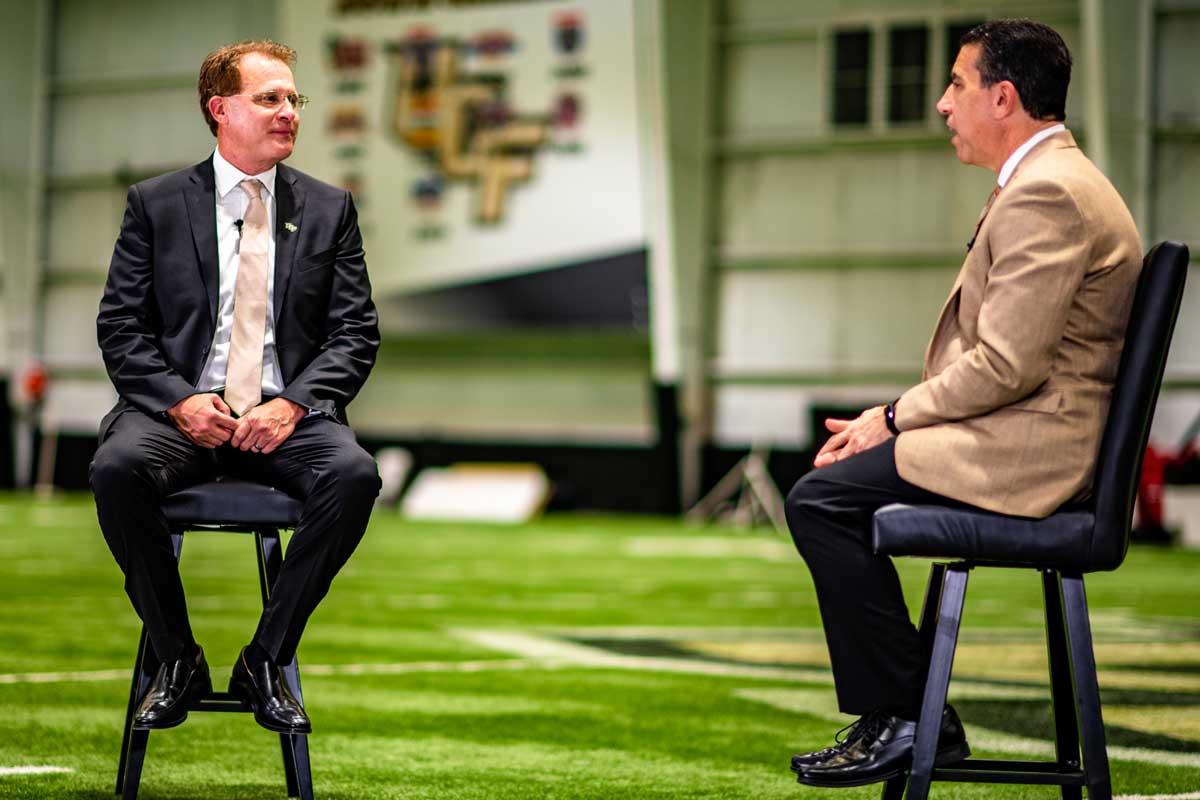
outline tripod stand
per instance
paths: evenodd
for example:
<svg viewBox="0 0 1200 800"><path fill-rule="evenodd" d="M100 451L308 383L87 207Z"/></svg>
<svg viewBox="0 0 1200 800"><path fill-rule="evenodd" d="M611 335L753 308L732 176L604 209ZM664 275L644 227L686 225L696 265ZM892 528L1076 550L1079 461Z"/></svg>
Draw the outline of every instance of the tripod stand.
<svg viewBox="0 0 1200 800"><path fill-rule="evenodd" d="M691 521L705 520L718 516L741 527L752 527L760 521L767 520L781 533L788 533L784 510L783 498L767 470L768 448L752 446L750 452L745 456L702 498L686 513L685 518Z"/></svg>

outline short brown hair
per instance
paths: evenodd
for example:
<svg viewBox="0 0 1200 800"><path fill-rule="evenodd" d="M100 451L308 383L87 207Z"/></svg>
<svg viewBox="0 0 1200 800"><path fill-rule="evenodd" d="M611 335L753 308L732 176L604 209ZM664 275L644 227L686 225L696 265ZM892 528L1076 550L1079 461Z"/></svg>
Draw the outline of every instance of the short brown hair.
<svg viewBox="0 0 1200 800"><path fill-rule="evenodd" d="M203 62L199 73L198 92L202 113L213 135L216 136L218 127L208 108L208 100L215 96L225 96L238 93L241 87L240 61L243 56L253 52L284 62L289 68L295 66L297 52L284 44L265 40L248 40L224 46L210 53Z"/></svg>

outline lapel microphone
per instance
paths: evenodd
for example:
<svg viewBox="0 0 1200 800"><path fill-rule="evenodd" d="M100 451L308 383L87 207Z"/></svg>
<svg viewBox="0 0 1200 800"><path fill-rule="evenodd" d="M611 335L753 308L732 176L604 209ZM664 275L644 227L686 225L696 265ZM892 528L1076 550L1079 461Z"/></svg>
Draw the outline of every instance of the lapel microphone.
<svg viewBox="0 0 1200 800"><path fill-rule="evenodd" d="M1000 191L1001 187L998 185L993 191L988 200L978 221L973 234L965 247L968 253L972 250L984 221L994 202Z"/></svg>
<svg viewBox="0 0 1200 800"><path fill-rule="evenodd" d="M240 218L235 220L234 224L238 231L239 237L240 238L242 234L243 230L244 220Z"/></svg>

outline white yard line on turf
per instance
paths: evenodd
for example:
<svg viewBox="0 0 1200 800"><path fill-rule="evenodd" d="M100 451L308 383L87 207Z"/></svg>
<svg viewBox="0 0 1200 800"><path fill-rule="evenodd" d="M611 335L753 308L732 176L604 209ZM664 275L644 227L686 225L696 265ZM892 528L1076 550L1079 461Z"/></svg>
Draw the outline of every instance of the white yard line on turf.
<svg viewBox="0 0 1200 800"><path fill-rule="evenodd" d="M469 629L453 629L451 633L475 644L527 658L552 660L579 666L755 678L831 683L832 679L829 669L800 667L782 667L732 664L685 658L625 655L591 646L524 632Z"/></svg>
<svg viewBox="0 0 1200 800"><path fill-rule="evenodd" d="M123 670L109 670L62 672L32 673L0 674L0 685L7 684L79 682L105 681L130 678L130 669Z"/></svg>
<svg viewBox="0 0 1200 800"><path fill-rule="evenodd" d="M46 774L69 773L75 771L71 768L54 766L16 766L12 767L0 767L0 776L21 775L35 775Z"/></svg>
<svg viewBox="0 0 1200 800"><path fill-rule="evenodd" d="M432 672L470 672L556 668L562 664L544 660L514 659L454 662L414 662L325 665L301 665L304 675L375 675Z"/></svg>
<svg viewBox="0 0 1200 800"><path fill-rule="evenodd" d="M1181 794L1134 795L1119 795L1114 797L1113 800L1200 800L1200 791Z"/></svg>
<svg viewBox="0 0 1200 800"><path fill-rule="evenodd" d="M457 662L411 662L326 665L328 664L302 664L301 669L305 675L370 675L440 672L476 672L492 670L552 669L561 666L575 666L565 662L561 664L550 660L507 659ZM93 682L130 679L132 672L128 669L35 673L0 674L0 685L11 684Z"/></svg>
<svg viewBox="0 0 1200 800"><path fill-rule="evenodd" d="M813 683L832 684L832 676L828 669L810 668L787 668L719 663L689 659L620 655L602 649L518 631L458 629L451 632L473 643L527 658L546 659L583 666L739 677L792 680ZM821 715L845 722L832 705L833 693L813 690L740 690L735 694L790 710ZM975 731L971 741L979 749L1054 757L1054 747L1051 742L1018 736L968 725L968 731ZM1200 767L1200 754L1117 746L1109 746L1109 758L1171 766ZM960 681L972 696L986 694L987 681ZM998 695L1012 694L1012 687L996 686Z"/></svg>

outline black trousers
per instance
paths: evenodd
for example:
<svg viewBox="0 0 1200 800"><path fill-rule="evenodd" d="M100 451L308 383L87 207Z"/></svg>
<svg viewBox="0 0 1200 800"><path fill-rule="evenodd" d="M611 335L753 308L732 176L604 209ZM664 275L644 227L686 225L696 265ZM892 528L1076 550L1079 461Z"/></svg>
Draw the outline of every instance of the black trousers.
<svg viewBox="0 0 1200 800"><path fill-rule="evenodd" d="M791 489L786 502L787 519L796 547L810 569L814 581L832 665L839 706L844 713L858 715L877 709L914 721L919 715L930 654L922 644L909 615L895 568L889 558L872 553L872 517L877 508L895 502L935 504L962 507L966 505L920 488L900 478L895 465L895 437L883 444L807 474Z"/></svg>
<svg viewBox="0 0 1200 800"><path fill-rule="evenodd" d="M224 474L268 484L304 502L269 602L263 612L253 639L280 665L291 661L308 619L327 592L334 577L361 540L381 483L373 458L358 445L350 428L324 416L304 418L289 438L269 455L240 451L226 444L212 451L195 445L171 424L130 409L114 420L92 463L90 474L100 525L108 545L125 576L125 589L148 632L155 655L161 660L174 660L193 642L179 570L173 556L167 523L160 507L164 496Z"/></svg>

